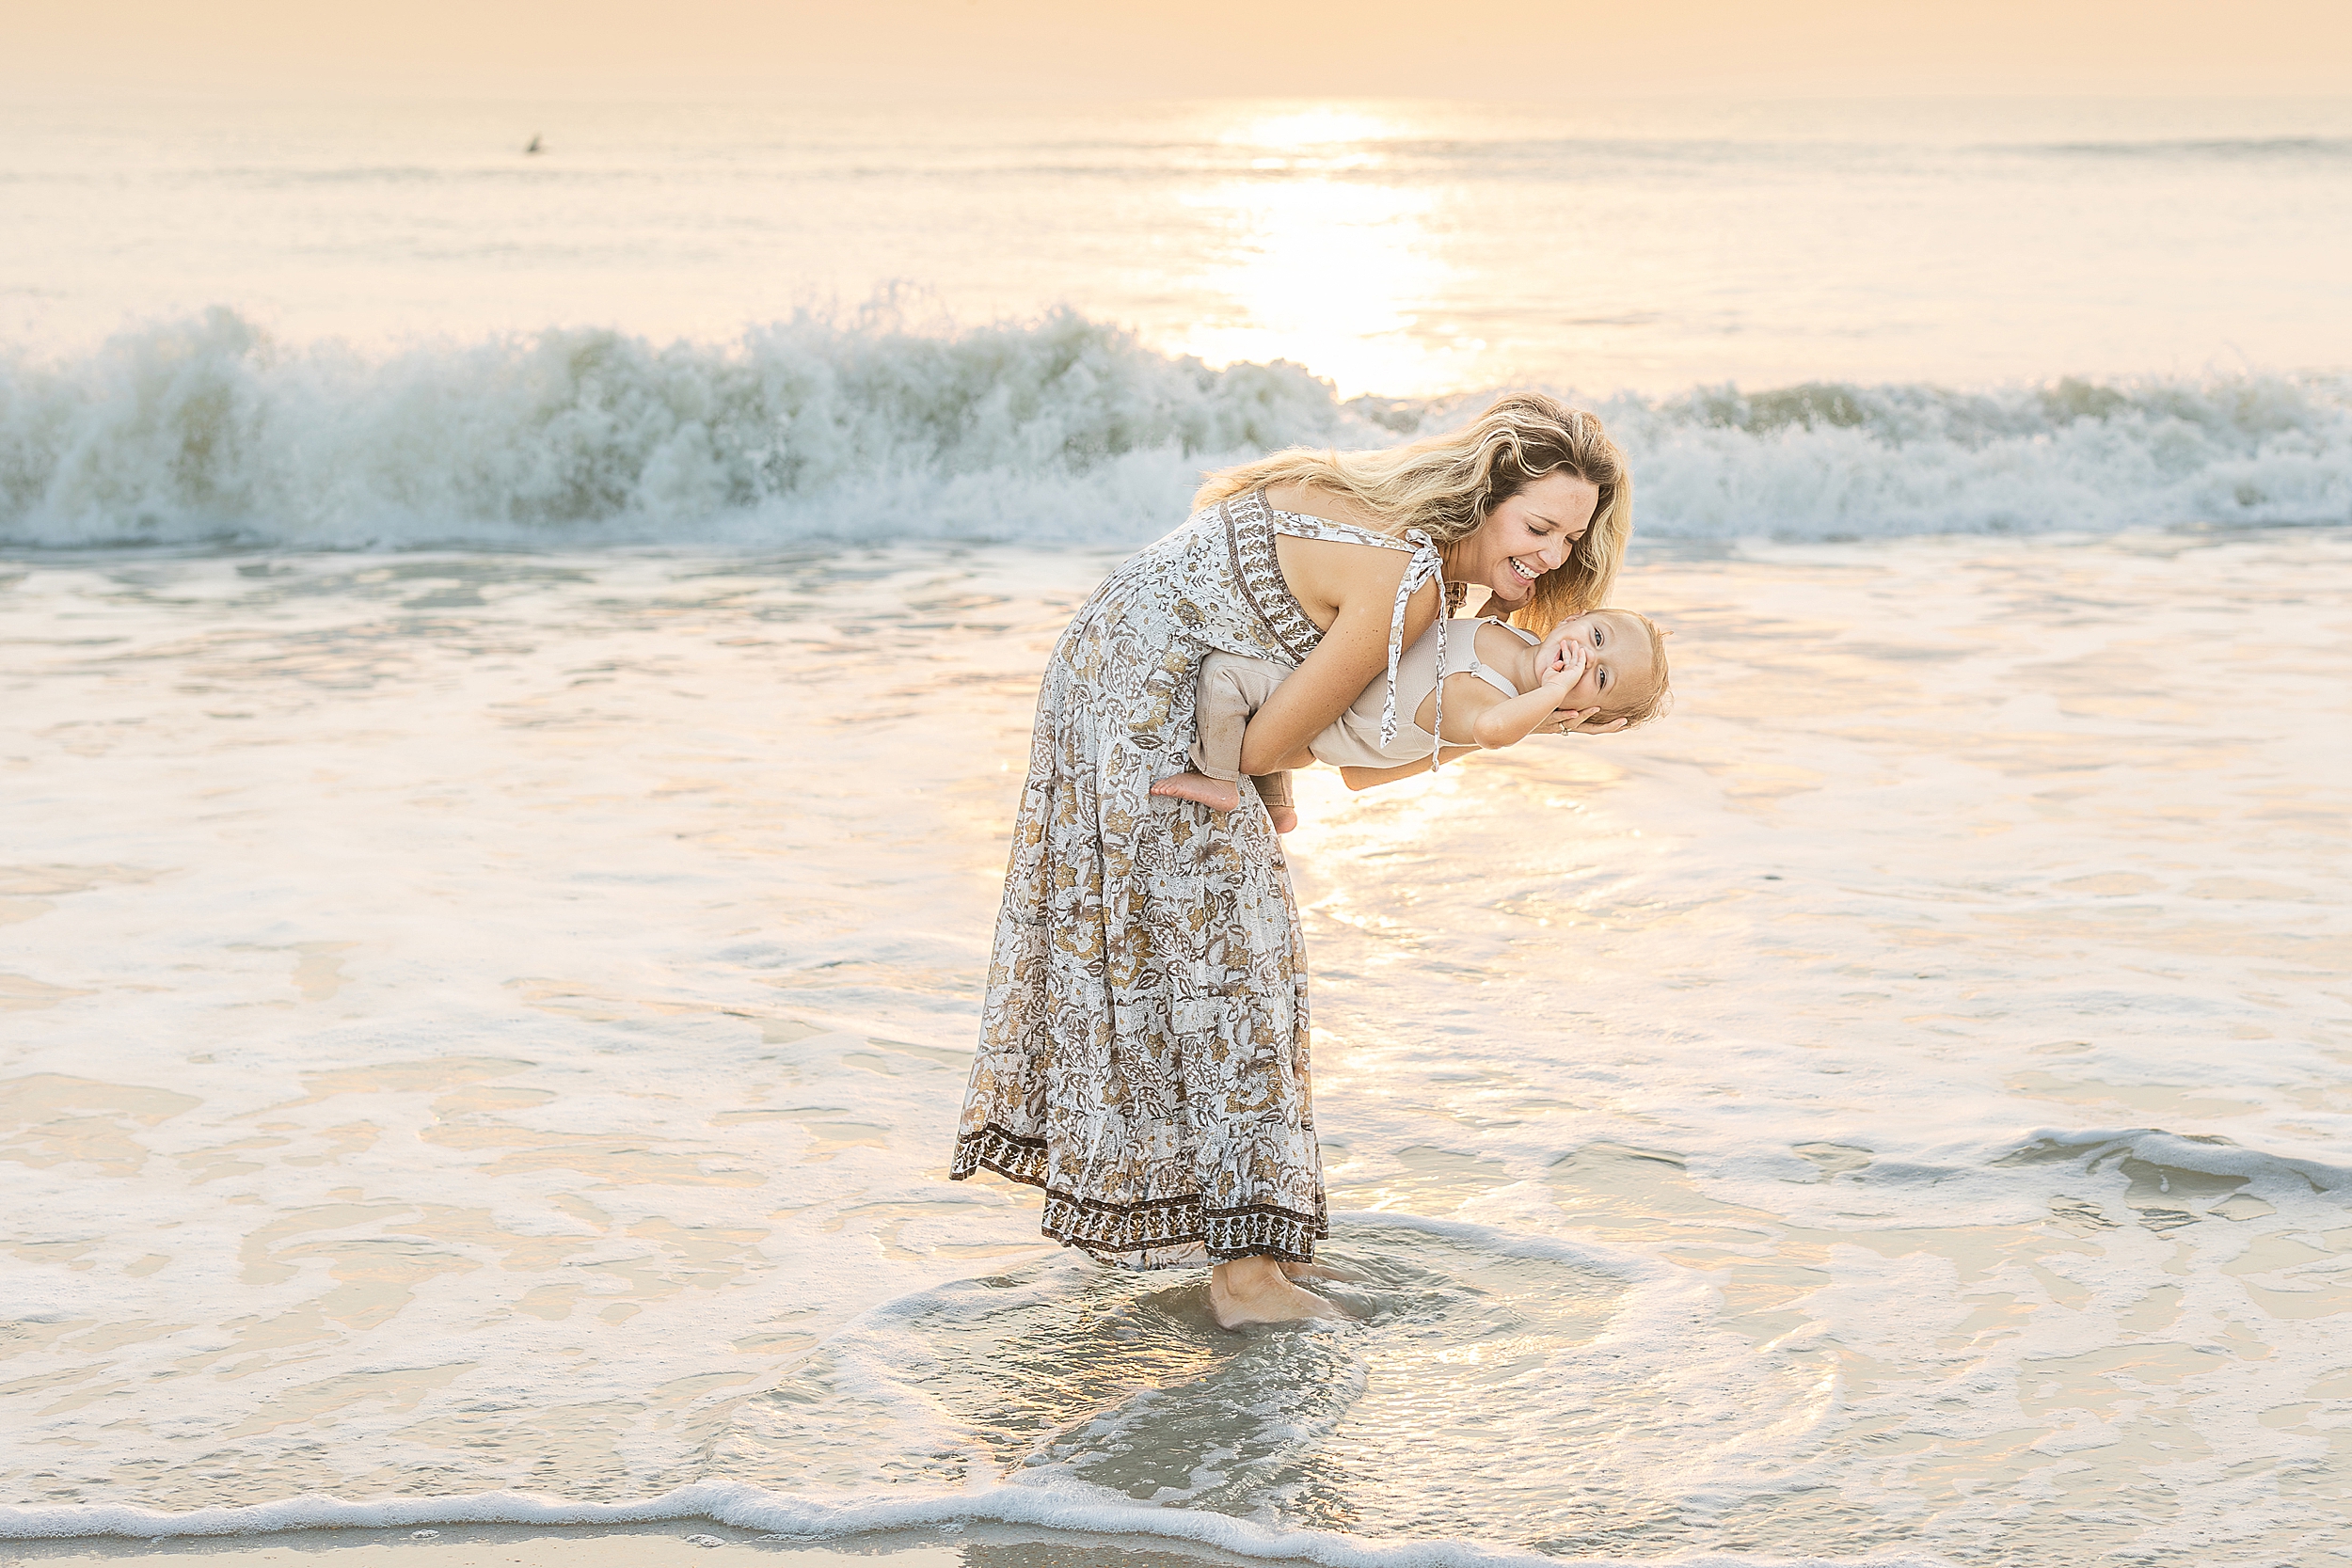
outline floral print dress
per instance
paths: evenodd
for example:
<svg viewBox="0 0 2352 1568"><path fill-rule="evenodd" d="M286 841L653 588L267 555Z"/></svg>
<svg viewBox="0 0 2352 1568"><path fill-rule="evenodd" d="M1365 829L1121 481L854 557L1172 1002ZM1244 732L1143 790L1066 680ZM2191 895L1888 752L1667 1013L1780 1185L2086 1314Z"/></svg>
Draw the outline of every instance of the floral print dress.
<svg viewBox="0 0 2352 1568"><path fill-rule="evenodd" d="M1254 1255L1305 1262L1327 1229L1311 1095L1306 963L1285 863L1266 813L1250 800L1231 814L1148 794L1151 784L1189 766L1198 664L1216 650L1298 665L1323 635L1287 589L1274 548L1278 533L1337 540L1411 553L1391 622L1391 685L1406 599L1440 573L1437 547L1417 531L1401 539L1323 519L1272 511L1258 494L1214 505L1110 574L1059 638L1045 672L988 978L982 1030L949 1174L959 1180L984 1167L1044 1190L1043 1234L1129 1268L1197 1266Z"/></svg>

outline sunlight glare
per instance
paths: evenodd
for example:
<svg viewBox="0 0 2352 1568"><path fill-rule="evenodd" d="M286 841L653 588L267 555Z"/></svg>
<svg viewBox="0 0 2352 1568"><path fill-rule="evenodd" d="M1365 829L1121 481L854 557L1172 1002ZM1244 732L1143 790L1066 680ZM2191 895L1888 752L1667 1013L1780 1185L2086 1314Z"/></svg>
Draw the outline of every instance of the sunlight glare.
<svg viewBox="0 0 2352 1568"><path fill-rule="evenodd" d="M1324 103L1245 115L1216 134L1217 143L1240 156L1223 180L1196 188L1182 198L1220 233L1198 277L1199 292L1220 307L1199 316L1176 348L1215 363L1280 359L1307 363L1350 396L1367 391L1406 396L1452 390L1463 384L1485 341L1452 334L1427 315L1432 304L1458 293L1440 243L1446 192L1392 182L1383 174L1402 142L1429 133L1410 111Z"/></svg>
<svg viewBox="0 0 2352 1568"><path fill-rule="evenodd" d="M1278 178L1227 182L1193 197L1193 204L1217 210L1231 236L1200 280L1201 292L1227 303L1226 310L1199 322L1181 347L1213 363L1279 359L1304 362L1337 384L1343 396L1366 391L1407 395L1451 389L1485 343L1477 339L1446 339L1423 319L1427 302L1445 297L1448 267L1433 242L1428 221L1436 202L1433 194L1346 180Z"/></svg>
<svg viewBox="0 0 2352 1568"><path fill-rule="evenodd" d="M1321 147L1342 142L1362 142L1385 139L1404 128L1394 120L1376 114L1327 104L1310 109L1261 117L1227 131L1219 139L1230 145L1256 146L1272 150L1297 150Z"/></svg>

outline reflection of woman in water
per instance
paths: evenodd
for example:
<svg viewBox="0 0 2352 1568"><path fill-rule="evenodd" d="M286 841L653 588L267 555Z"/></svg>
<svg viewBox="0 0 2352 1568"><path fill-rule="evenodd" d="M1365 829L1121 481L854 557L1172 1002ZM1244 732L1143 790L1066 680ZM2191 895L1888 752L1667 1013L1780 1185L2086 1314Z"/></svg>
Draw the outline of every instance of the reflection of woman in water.
<svg viewBox="0 0 2352 1568"><path fill-rule="evenodd" d="M1311 1261L1327 1227L1311 1099L1304 957L1284 862L1265 812L1248 799L1232 814L1149 794L1153 781L1182 768L1194 738L1195 675L1201 658L1218 649L1295 667L1248 725L1241 762L1254 775L1282 767L1386 671L1439 613L1444 589L1486 587L1490 607L1540 628L1602 603L1630 532L1630 478L1621 453L1593 416L1530 393L1502 399L1467 429L1383 452L1286 451L1210 478L1189 522L1112 572L1061 635L1046 669L989 974L982 1032L950 1174L961 1180L983 1166L1045 1190L1044 1234L1138 1269L1212 1264L1211 1302L1226 1327L1330 1314L1330 1305L1295 1281L1329 1275ZM1548 729L1574 729L1588 715L1571 710Z"/></svg>

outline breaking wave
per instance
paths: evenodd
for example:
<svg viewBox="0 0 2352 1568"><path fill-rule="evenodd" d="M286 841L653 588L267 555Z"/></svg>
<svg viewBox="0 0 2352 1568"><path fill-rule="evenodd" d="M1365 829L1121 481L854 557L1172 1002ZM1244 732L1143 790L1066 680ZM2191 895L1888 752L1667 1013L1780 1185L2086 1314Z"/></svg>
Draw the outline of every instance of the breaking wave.
<svg viewBox="0 0 2352 1568"><path fill-rule="evenodd" d="M1179 522L1200 471L1284 444L1371 446L1444 428L1473 411L1485 394L1432 401L1340 397L1306 368L1283 362L1216 367L1152 351L1122 331L1071 312L941 336L906 331L881 311L846 322L803 315L722 343L660 343L607 330L556 330L366 356L336 344L284 347L230 310L139 329L71 361L0 355L0 543L35 547L211 545L280 547L571 546L614 544L769 545L821 536L1133 546ZM2329 523L2352 521L2352 377L2247 374L1949 390L1931 386L1817 384L1747 394L1729 387L1596 404L1635 459L1640 530L1653 539L1844 538L1932 533Z"/></svg>

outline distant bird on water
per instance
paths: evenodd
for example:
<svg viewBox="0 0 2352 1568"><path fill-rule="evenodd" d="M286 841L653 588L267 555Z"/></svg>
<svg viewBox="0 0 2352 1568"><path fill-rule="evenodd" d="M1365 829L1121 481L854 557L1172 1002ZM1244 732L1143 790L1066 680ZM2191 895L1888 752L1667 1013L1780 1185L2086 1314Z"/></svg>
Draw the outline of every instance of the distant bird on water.
<svg viewBox="0 0 2352 1568"><path fill-rule="evenodd" d="M543 150L542 140L540 134L534 134L524 150L526 154L531 155L540 154Z"/></svg>

